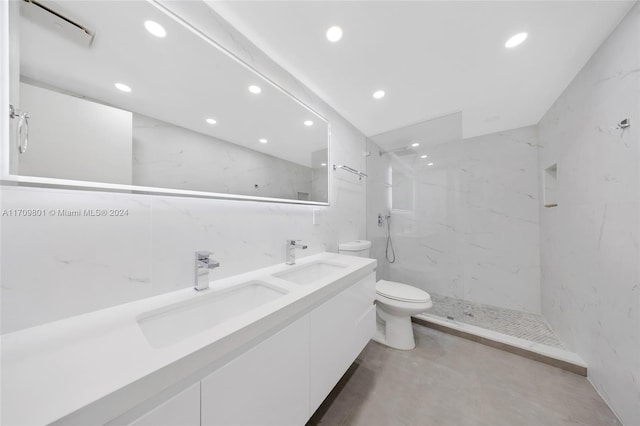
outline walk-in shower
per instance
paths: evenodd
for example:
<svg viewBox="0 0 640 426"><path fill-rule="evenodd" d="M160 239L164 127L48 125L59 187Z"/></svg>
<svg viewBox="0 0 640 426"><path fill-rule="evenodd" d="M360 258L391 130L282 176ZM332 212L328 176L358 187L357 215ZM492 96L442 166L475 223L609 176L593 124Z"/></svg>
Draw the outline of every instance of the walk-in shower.
<svg viewBox="0 0 640 426"><path fill-rule="evenodd" d="M367 157L367 228L368 237L373 243L372 253L379 261L379 279L401 282L417 287L430 293L435 306L424 314L456 323L463 323L559 348L563 346L540 313L538 219L539 209L536 136L534 128L526 128L471 138L464 138L461 113L448 116L406 127L368 139L366 150L374 154Z"/></svg>

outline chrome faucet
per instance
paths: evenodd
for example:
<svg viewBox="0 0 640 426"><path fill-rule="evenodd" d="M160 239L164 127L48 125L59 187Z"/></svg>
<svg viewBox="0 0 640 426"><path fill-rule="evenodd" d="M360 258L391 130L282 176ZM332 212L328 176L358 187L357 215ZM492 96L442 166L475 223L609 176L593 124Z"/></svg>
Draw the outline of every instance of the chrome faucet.
<svg viewBox="0 0 640 426"><path fill-rule="evenodd" d="M196 291L200 291L205 290L209 288L209 269L213 269L220 266L219 262L210 258L211 252L205 251L197 251L195 254L195 276L194 287Z"/></svg>
<svg viewBox="0 0 640 426"><path fill-rule="evenodd" d="M287 245L286 264L289 265L294 265L296 260L295 251L296 248L299 248L303 250L307 249L307 245L299 244L297 243L301 240L287 240Z"/></svg>

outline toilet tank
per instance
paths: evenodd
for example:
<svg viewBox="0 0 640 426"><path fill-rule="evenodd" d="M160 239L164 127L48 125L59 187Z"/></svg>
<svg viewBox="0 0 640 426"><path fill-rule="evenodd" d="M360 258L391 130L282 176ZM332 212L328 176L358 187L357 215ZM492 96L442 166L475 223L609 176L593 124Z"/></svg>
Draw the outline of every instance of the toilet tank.
<svg viewBox="0 0 640 426"><path fill-rule="evenodd" d="M347 242L339 244L338 251L339 254L355 256L368 258L370 255L371 242L366 240L357 240L355 241Z"/></svg>

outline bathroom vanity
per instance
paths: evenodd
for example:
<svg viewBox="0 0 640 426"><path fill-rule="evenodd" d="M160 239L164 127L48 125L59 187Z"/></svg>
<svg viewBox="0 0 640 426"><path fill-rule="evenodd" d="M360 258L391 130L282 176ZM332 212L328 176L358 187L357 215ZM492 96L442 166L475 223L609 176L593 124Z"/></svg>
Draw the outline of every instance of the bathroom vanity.
<svg viewBox="0 0 640 426"><path fill-rule="evenodd" d="M38 424L229 425L233 424L300 425L307 421L374 334L375 328L375 260L328 253L322 253L301 259L294 265L278 265L213 282L209 290L197 292L190 288L43 325L2 336L2 424Z"/></svg>

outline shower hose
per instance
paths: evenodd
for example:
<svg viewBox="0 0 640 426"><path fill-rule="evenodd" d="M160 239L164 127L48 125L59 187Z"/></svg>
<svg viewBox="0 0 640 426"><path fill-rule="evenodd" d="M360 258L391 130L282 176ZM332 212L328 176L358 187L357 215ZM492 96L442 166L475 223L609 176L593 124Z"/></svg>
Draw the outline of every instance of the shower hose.
<svg viewBox="0 0 640 426"><path fill-rule="evenodd" d="M385 253L387 261L392 264L396 261L396 257L394 248L390 232L390 223L391 215L389 214L386 219L387 225L387 238L386 249Z"/></svg>

